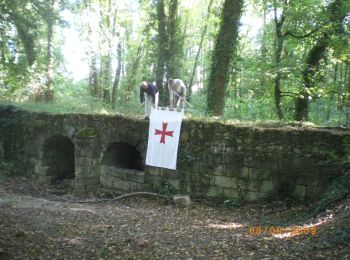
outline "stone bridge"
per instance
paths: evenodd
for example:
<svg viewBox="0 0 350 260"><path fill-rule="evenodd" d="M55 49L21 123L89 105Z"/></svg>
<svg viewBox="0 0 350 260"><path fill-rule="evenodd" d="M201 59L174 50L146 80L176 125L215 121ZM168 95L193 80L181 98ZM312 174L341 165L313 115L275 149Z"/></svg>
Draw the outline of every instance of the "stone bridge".
<svg viewBox="0 0 350 260"><path fill-rule="evenodd" d="M317 200L322 194L333 179L341 175L350 150L350 129L310 128L292 126L278 127L267 126L256 127L210 121L185 119L181 129L177 169L176 171L146 166L145 161L148 132L148 122L143 120L130 117L101 115L73 114L57 115L24 111L11 107L0 107L0 157L7 160L17 160L23 164L38 182L49 184L56 182L65 182L74 186L77 191L83 192L92 191L102 187L116 190L122 192L164 190L171 192L188 194L193 197L217 197L250 201L265 199L275 199L288 196L303 200Z"/></svg>

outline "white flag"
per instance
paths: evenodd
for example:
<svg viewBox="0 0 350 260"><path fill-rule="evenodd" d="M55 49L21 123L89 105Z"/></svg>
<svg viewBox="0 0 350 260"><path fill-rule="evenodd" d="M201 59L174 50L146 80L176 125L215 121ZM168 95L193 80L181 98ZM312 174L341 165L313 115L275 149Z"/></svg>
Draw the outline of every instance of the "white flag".
<svg viewBox="0 0 350 260"><path fill-rule="evenodd" d="M165 110L152 109L150 117L150 121L148 143L146 159L146 164L151 166L160 167L176 170L177 155L179 138L181 126L183 115L183 111L180 112Z"/></svg>

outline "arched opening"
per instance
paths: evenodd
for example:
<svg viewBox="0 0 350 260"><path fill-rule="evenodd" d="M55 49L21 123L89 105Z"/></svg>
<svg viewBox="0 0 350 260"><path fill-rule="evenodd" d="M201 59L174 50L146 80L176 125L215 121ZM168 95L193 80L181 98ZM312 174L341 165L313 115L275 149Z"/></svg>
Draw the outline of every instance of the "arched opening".
<svg viewBox="0 0 350 260"><path fill-rule="evenodd" d="M42 166L48 166L47 173L48 176L52 176L52 182L55 183L68 179L70 180L75 178L75 164L74 149L74 145L70 139L66 137L60 136L55 136L46 140L43 146Z"/></svg>
<svg viewBox="0 0 350 260"><path fill-rule="evenodd" d="M121 142L117 142L110 144L104 154L102 162L103 165L112 166L119 168L131 169L140 171L144 171L144 167L140 153L136 148L136 147L127 143Z"/></svg>

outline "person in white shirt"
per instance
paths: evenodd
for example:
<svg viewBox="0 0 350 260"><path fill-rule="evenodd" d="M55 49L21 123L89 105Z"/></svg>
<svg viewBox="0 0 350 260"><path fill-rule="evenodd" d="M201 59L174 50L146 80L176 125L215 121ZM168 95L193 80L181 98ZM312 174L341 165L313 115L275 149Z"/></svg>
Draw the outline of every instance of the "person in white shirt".
<svg viewBox="0 0 350 260"><path fill-rule="evenodd" d="M173 108L177 108L184 109L185 105L186 95L186 87L184 83L181 79L169 79L168 82L168 87L170 98L170 107Z"/></svg>

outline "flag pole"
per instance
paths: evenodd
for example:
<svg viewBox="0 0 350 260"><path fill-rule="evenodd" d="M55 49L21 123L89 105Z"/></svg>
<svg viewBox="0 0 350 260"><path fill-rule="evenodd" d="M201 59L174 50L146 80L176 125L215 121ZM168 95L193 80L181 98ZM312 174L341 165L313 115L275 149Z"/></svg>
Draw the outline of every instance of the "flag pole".
<svg viewBox="0 0 350 260"><path fill-rule="evenodd" d="M172 90L171 89L172 93L173 93L179 97L180 98L184 98L182 97L178 94ZM187 103L189 106L193 108L193 106L188 102L184 99L185 103Z"/></svg>

